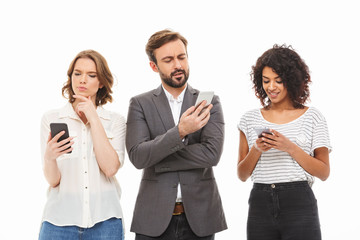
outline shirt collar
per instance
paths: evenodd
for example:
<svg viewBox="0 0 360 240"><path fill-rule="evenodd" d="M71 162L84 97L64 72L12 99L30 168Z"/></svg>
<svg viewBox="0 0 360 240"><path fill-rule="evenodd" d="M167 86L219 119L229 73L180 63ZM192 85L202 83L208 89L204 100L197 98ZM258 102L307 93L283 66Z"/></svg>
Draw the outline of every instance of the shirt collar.
<svg viewBox="0 0 360 240"><path fill-rule="evenodd" d="M61 108L59 114L59 118L64 118L68 117L74 119L80 120L79 116L77 114L74 110L71 103L68 102L65 107ZM99 117L106 120L110 120L110 116L109 112L105 110L102 106L98 106L96 109L96 111Z"/></svg>
<svg viewBox="0 0 360 240"><path fill-rule="evenodd" d="M162 87L164 91L169 102L173 102L182 103L183 101L185 92L187 88L187 85L184 89L179 96L175 99L172 94L171 94L165 89L163 85L162 86Z"/></svg>

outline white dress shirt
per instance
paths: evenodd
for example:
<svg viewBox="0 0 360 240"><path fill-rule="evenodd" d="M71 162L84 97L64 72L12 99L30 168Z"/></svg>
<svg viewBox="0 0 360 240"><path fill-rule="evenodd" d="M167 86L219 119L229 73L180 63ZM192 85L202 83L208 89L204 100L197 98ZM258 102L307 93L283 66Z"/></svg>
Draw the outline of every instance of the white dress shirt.
<svg viewBox="0 0 360 240"><path fill-rule="evenodd" d="M62 155L56 159L61 175L60 183L56 188L49 187L47 198L42 220L47 221L58 226L66 226L73 225L85 228L92 227L97 223L113 217L120 218L123 216L120 204L121 189L115 177L107 178L99 167L94 153L90 125L83 123L73 109L72 105L69 102L65 107L47 112L43 115L41 123L41 154L44 165L44 155L50 130L50 123L67 123L70 136L75 136L72 153ZM96 111L105 130L108 139L118 155L122 166L124 162L126 122L124 118L119 114L105 110L101 107L97 107Z"/></svg>
<svg viewBox="0 0 360 240"><path fill-rule="evenodd" d="M181 109L185 92L187 87L185 88L177 98L175 98L162 86L166 95L167 99L168 99L171 110L175 125L178 125L179 119L180 119ZM182 201L181 190L180 184L178 184L178 188L176 202L180 202Z"/></svg>

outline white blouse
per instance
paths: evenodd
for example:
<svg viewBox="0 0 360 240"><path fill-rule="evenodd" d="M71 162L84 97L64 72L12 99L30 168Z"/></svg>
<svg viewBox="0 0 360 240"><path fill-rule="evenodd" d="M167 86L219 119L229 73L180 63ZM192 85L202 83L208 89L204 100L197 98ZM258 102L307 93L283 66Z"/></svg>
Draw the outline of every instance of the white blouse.
<svg viewBox="0 0 360 240"><path fill-rule="evenodd" d="M61 175L60 183L56 188L49 187L47 194L47 201L44 211L42 220L47 221L58 226L68 226L73 225L85 228L92 227L97 223L113 217L120 218L123 216L120 204L121 189L115 177L107 178L100 169L97 162L93 148L93 143L89 124L84 124L80 119L73 109L69 102L66 106L60 109L52 110L44 114L41 121L41 155L44 166L44 155L50 130L50 123L67 123L70 136L75 136L72 153L68 154L64 154L56 159ZM119 114L105 110L101 107L97 107L96 111L105 130L107 136L111 144L117 153L122 166L124 162L126 122L124 118Z"/></svg>
<svg viewBox="0 0 360 240"><path fill-rule="evenodd" d="M254 129L254 128L267 127L276 130L303 149L309 155L314 156L314 150L321 147L327 147L331 152L331 147L329 137L327 123L320 111L313 107L310 107L305 113L298 118L286 124L277 124L269 122L264 119L260 109L256 109L246 112L242 117L237 128L245 134L248 144L250 150L258 137ZM251 176L252 182L270 184L274 183L300 181L308 181L311 186L314 181L314 177L303 169L288 153L273 148L266 152L263 152L259 159Z"/></svg>

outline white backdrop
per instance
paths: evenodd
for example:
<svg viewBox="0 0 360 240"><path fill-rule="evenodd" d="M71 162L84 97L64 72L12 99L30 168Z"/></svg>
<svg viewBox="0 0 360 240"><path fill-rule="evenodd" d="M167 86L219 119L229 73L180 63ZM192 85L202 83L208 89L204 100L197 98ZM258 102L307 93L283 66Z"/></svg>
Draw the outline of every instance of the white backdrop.
<svg viewBox="0 0 360 240"><path fill-rule="evenodd" d="M61 95L61 88L66 79L67 68L77 53L86 49L98 50L107 60L111 70L117 79L114 89L114 102L105 106L109 110L117 111L126 117L130 97L157 87L160 83L159 76L150 69L144 47L150 35L159 30L170 28L183 34L189 40L190 85L201 90L214 90L222 102L226 124L226 137L222 158L215 171L226 214L229 229L216 235L216 240L246 239L247 201L252 184L250 180L244 183L237 179L236 172L239 136L237 125L242 114L249 109L261 107L254 95L249 75L251 67L262 53L276 43L292 45L309 66L313 82L310 87L312 100L309 105L317 107L327 118L333 150L330 156L331 174L327 181L316 180L313 188L318 200L323 239L354 239L358 236L360 204L357 172L360 166L357 153L358 107L359 75L358 71L360 48L359 26L360 18L354 1L343 0L339 1L230 1L192 0L174 1L139 1L0 1L0 76L2 88L1 133L0 215L2 220L0 234L0 239L37 239L43 209L46 199L47 184L42 172L39 141L40 118L45 111L63 106L66 101ZM125 166L116 174L123 191L121 202L125 215L126 239L133 239L134 234L129 232L133 209L142 171L135 169L126 156Z"/></svg>

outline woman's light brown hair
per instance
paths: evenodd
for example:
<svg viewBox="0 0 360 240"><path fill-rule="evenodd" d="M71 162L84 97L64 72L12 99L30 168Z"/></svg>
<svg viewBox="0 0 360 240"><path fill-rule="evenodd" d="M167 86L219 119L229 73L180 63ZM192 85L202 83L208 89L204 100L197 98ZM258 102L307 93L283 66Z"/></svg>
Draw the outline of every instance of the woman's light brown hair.
<svg viewBox="0 0 360 240"><path fill-rule="evenodd" d="M113 77L108 66L106 59L99 53L93 50L86 50L77 54L71 63L67 72L68 80L64 85L62 89L62 94L65 98L69 99L69 102L72 103L76 100L73 98L74 92L72 88L72 83L71 79L74 69L77 60L81 58L86 58L90 59L95 62L97 75L99 82L104 86L97 91L95 103L97 107L105 104L108 102L112 102L112 97L111 95L112 91L111 89L113 85Z"/></svg>

